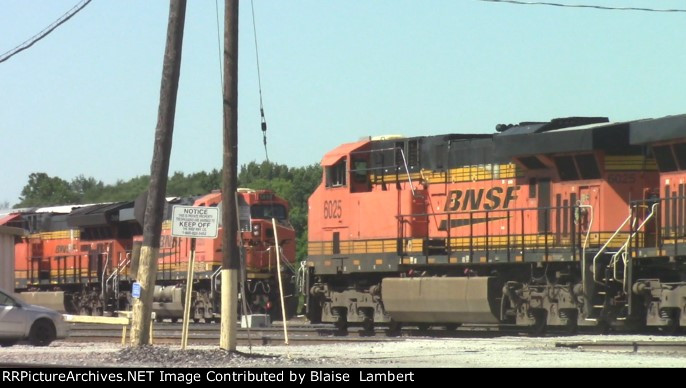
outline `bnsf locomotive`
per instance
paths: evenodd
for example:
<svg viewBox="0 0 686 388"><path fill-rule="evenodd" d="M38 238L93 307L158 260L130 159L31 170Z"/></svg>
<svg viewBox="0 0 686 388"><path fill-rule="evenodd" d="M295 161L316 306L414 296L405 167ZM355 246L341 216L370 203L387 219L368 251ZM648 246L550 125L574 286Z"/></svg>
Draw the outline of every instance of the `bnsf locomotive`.
<svg viewBox="0 0 686 388"><path fill-rule="evenodd" d="M323 180L309 200L308 249L306 288L308 318L314 322L333 322L342 330L352 323L370 329L379 323L397 329L400 325L456 327L463 323L488 324L514 324L542 332L547 326L572 331L581 326L640 328L651 325L673 333L686 325L686 115L613 124L607 118L577 117L496 127L498 134L454 134L405 138L398 136L370 138L339 146L322 157Z"/></svg>
<svg viewBox="0 0 686 388"><path fill-rule="evenodd" d="M90 315L100 315L131 308L131 287L135 279L142 240L142 216L145 207L142 197L136 201L80 206L51 207L19 211L2 219L10 225L24 228L28 235L17 239L15 246L15 269L16 291L32 303L44 305L72 313ZM277 220L277 234L280 242L287 316L293 315L297 306L295 292L293 264L295 259L295 232L288 220L288 206L285 200L266 190L239 189L237 193L241 249L245 276L244 298L251 313L268 313L274 318L281 317L276 260L277 256L272 218ZM221 206L221 192L214 192L201 197L168 199L162 231L153 308L159 319L170 318L174 321L182 317L186 279L191 245L190 238L171 237L171 206L180 204L199 206ZM220 273L222 258L221 224L217 239L197 239L196 246L194 285L191 310L191 319L210 321L217 319L220 303Z"/></svg>

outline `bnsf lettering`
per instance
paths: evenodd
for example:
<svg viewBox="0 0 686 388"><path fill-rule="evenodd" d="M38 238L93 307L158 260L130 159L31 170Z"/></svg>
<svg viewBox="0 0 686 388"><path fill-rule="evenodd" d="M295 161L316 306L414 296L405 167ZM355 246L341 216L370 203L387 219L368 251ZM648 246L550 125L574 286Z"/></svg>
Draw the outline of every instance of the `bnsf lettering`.
<svg viewBox="0 0 686 388"><path fill-rule="evenodd" d="M519 188L517 185L513 187L507 187L506 191L501 187L494 187L488 190L482 189L453 190L449 193L448 200L445 205L444 211L453 211L480 210L478 209L490 210L497 209L501 207L505 209L509 208L511 202L517 198L516 193Z"/></svg>
<svg viewBox="0 0 686 388"><path fill-rule="evenodd" d="M324 219L337 219L342 217L342 211L341 200L334 200L330 201L324 201Z"/></svg>

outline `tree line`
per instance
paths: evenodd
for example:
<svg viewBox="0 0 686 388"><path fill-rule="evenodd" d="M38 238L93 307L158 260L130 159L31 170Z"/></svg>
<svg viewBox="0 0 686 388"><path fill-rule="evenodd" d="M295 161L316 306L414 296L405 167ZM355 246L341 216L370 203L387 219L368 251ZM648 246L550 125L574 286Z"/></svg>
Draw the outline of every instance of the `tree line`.
<svg viewBox="0 0 686 388"><path fill-rule="evenodd" d="M28 182L22 190L19 201L14 208L126 201L133 201L139 194L148 189L149 179L148 175L134 177L127 181L119 180L114 184L106 184L92 177L78 176L69 181L40 172L29 174ZM297 232L297 255L299 260L307 255L307 215L308 211L307 200L321 180L322 168L317 164L301 167L291 167L265 161L260 163L252 162L242 165L238 177L238 186L253 189L270 189L290 203L290 220ZM221 170L214 169L209 172L200 172L187 174L176 172L168 177L167 196L192 196L206 194L221 187Z"/></svg>

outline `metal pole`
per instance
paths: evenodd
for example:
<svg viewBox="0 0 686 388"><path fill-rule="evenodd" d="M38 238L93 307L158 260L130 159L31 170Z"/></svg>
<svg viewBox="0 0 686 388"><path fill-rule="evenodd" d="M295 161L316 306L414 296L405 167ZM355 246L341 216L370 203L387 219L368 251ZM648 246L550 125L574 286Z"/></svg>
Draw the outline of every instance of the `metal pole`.
<svg viewBox="0 0 686 388"><path fill-rule="evenodd" d="M196 245L196 238L191 238L191 247L190 258L187 271L187 282L185 299L184 306L181 349L185 350L187 346L189 325L190 319L191 299L193 287L195 253Z"/></svg>
<svg viewBox="0 0 686 388"><path fill-rule="evenodd" d="M239 262L240 264L237 242L238 229L235 214L237 210L234 196L237 195L237 127L238 89L237 85L238 71L238 16L239 4L238 0L225 0L224 58L223 113L224 120L223 131L224 135L223 154L222 189L223 195L222 199L223 209L222 219L224 227L223 234L223 246L221 294L221 323L220 348L232 351L236 351L236 327L238 300L237 293Z"/></svg>
<svg viewBox="0 0 686 388"><path fill-rule="evenodd" d="M141 297L134 300L131 333L131 344L135 346L141 346L149 342L149 331L157 266L157 258L160 246L161 226L162 222L172 141L177 93L181 62L182 46L186 5L186 0L171 0L160 94L160 101L151 169L151 174L145 211L145 217L143 229L143 244L141 251L137 279L141 286Z"/></svg>
<svg viewBox="0 0 686 388"><path fill-rule="evenodd" d="M279 243L277 231L276 220L275 218L272 218L272 222L275 242L276 248L277 272L278 277L280 298L282 315L282 319L284 332L285 344L288 345L287 319L285 308L284 297L282 282L281 269L280 260L281 260Z"/></svg>

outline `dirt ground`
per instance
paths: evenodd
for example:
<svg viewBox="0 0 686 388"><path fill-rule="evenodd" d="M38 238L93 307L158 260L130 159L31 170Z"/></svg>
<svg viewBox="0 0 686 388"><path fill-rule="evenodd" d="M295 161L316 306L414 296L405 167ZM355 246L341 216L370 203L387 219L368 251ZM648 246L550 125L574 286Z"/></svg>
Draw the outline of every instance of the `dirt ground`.
<svg viewBox="0 0 686 388"><path fill-rule="evenodd" d="M8 363L89 367L254 367L273 367L426 368L430 367L461 368L517 368L582 367L586 368L669 367L682 368L686 366L686 353L662 351L661 352L624 350L602 351L556 347L556 343L588 341L682 341L683 337L621 335L607 336L580 336L535 338L519 336L506 336L495 338L446 338L436 339L414 338L401 338L397 341L388 341L369 343L337 343L321 345L269 346L238 347L239 354L229 354L214 346L190 346L188 350L182 352L178 346L162 345L134 349L112 344L94 343L77 343L56 341L48 347L40 348L23 345L0 349L0 362Z"/></svg>

